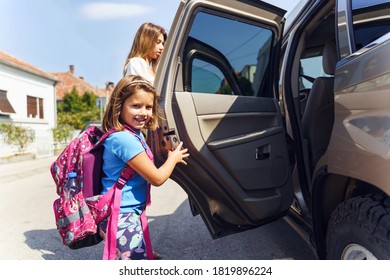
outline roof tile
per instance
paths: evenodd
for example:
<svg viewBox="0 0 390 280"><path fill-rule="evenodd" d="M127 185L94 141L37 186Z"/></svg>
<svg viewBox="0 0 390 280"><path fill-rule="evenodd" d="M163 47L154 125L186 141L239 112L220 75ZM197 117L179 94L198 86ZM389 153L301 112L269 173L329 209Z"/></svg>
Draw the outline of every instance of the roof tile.
<svg viewBox="0 0 390 280"><path fill-rule="evenodd" d="M70 93L73 89L75 87L79 95L83 95L86 91L90 92L100 97L105 97L105 90L94 87L87 82L83 78L75 76L73 71L68 72L58 73L51 73L60 81L56 85L56 94L57 100L62 100L66 93Z"/></svg>
<svg viewBox="0 0 390 280"><path fill-rule="evenodd" d="M28 63L5 52L0 50L0 62L2 62L9 65L20 69L37 75L51 80L56 81L56 79L53 75L38 68L29 64Z"/></svg>

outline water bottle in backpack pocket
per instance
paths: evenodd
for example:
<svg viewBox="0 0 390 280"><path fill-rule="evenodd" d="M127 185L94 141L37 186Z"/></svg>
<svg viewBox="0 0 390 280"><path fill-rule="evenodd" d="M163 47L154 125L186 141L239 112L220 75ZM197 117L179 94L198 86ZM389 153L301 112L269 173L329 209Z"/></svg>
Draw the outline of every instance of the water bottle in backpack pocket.
<svg viewBox="0 0 390 280"><path fill-rule="evenodd" d="M58 231L65 245L69 246L78 240L82 239L91 234L96 233L97 228L94 217L84 199L83 193L81 191L81 186L77 178L77 173L73 172L69 172L66 184L63 189L63 193L59 198L54 201L53 206Z"/></svg>
<svg viewBox="0 0 390 280"><path fill-rule="evenodd" d="M70 199L75 196L75 195L81 191L81 185L77 177L77 173L75 172L69 172L67 178L67 182L64 188L64 196Z"/></svg>

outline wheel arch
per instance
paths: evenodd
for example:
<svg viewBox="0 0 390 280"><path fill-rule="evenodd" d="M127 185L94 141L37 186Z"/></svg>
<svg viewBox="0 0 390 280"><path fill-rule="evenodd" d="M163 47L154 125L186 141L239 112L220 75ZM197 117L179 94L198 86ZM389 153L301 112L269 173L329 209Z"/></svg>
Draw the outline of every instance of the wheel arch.
<svg viewBox="0 0 390 280"><path fill-rule="evenodd" d="M312 195L311 204L312 212L314 241L317 249L318 257L321 259L325 259L326 255L326 238L328 223L332 213L340 203L352 197L367 194L382 194L387 195L375 186L366 182L346 176L338 174L328 173L325 167L317 172L315 178L312 189Z"/></svg>

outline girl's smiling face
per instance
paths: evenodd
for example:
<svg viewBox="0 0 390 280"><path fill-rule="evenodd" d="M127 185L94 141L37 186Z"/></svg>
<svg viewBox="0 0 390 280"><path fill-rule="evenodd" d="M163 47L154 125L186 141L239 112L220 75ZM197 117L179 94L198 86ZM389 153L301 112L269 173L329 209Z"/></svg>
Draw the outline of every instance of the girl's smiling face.
<svg viewBox="0 0 390 280"><path fill-rule="evenodd" d="M141 129L149 122L152 117L153 111L153 105L154 97L153 93L145 91L142 89L137 89L136 92L126 99L123 105L121 112L121 118L124 122L130 126L135 129Z"/></svg>

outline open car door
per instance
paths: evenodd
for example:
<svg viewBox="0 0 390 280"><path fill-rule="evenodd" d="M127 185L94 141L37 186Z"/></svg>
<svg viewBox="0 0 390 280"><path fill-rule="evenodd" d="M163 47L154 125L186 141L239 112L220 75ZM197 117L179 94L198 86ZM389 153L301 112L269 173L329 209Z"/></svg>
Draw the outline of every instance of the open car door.
<svg viewBox="0 0 390 280"><path fill-rule="evenodd" d="M156 164L161 165L166 159L167 151L182 141L191 154L187 166L178 164L171 177L187 192L192 210L194 214L200 213L211 234L215 238L261 225L285 215L291 205L293 193L285 130L277 96L280 47L284 11L260 1L204 0L206 1L182 1L171 28L159 66L155 84L157 90L160 94L160 107L162 119L159 130L151 133L149 140L155 155Z"/></svg>

